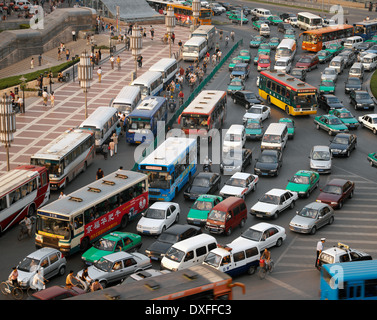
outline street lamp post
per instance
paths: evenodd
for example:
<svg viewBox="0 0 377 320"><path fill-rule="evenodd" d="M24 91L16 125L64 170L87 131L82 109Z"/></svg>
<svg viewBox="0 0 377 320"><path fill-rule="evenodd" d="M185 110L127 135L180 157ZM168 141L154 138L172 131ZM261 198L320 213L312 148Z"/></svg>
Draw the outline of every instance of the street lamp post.
<svg viewBox="0 0 377 320"><path fill-rule="evenodd" d="M173 31L174 33L174 29L176 22L174 12L174 10L172 6L169 6L165 18L165 22L169 36L169 57L171 57L172 53L171 46L171 41Z"/></svg>
<svg viewBox="0 0 377 320"><path fill-rule="evenodd" d="M194 22L194 28L195 30L198 24L199 15L201 4L200 5L200 0L193 0L192 3L192 7Z"/></svg>
<svg viewBox="0 0 377 320"><path fill-rule="evenodd" d="M1 101L0 110L0 141L5 145L7 156L7 171L10 171L9 155L9 151L10 143L13 142L13 135L16 131L16 118L14 110L13 112L12 102L9 96L4 94Z"/></svg>
<svg viewBox="0 0 377 320"><path fill-rule="evenodd" d="M140 27L135 24L133 27L132 31L131 38L130 46L132 51L132 55L134 56L135 64L135 78L134 76L135 80L137 76L137 59L141 52L142 46L142 35L140 29Z"/></svg>
<svg viewBox="0 0 377 320"><path fill-rule="evenodd" d="M80 61L78 67L78 78L81 88L82 88L85 95L85 118L86 120L88 116L87 107L87 92L90 87L90 81L92 80L93 74L93 70L90 62L90 58L86 51L86 50L81 54Z"/></svg>
<svg viewBox="0 0 377 320"><path fill-rule="evenodd" d="M20 112L24 113L26 109L25 94L25 90L26 82L24 81L28 80L22 75L20 79L20 80L22 83L22 92L23 94L22 99L23 107L19 106L20 108Z"/></svg>

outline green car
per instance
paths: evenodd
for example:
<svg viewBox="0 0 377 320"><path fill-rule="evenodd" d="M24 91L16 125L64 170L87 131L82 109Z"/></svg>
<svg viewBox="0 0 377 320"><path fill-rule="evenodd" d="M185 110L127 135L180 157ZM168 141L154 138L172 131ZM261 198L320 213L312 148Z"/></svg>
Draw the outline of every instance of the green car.
<svg viewBox="0 0 377 320"><path fill-rule="evenodd" d="M287 118L281 118L279 121L279 123L285 123L288 129L288 138L293 140L295 132L295 127L294 120Z"/></svg>
<svg viewBox="0 0 377 320"><path fill-rule="evenodd" d="M263 129L262 131L263 126L261 122L261 121L254 119L248 119L245 125L245 128L246 138L252 140L261 140L263 135Z"/></svg>
<svg viewBox="0 0 377 320"><path fill-rule="evenodd" d="M252 23L253 28L258 31L260 30L262 24L264 24L264 22L259 20L255 21Z"/></svg>
<svg viewBox="0 0 377 320"><path fill-rule="evenodd" d="M206 194L208 195L200 195L194 203L187 216L187 223L195 225L204 226L206 223L208 215L212 208L223 200L224 199L220 196L214 195L210 195Z"/></svg>
<svg viewBox="0 0 377 320"><path fill-rule="evenodd" d="M268 45L269 45L271 50L275 50L279 44L280 43L280 39L277 37L273 37L269 40Z"/></svg>
<svg viewBox="0 0 377 320"><path fill-rule="evenodd" d="M243 49L244 50L240 50L240 52L238 56L239 57L246 63L250 63L251 58L249 50Z"/></svg>
<svg viewBox="0 0 377 320"><path fill-rule="evenodd" d="M324 50L319 51L316 55L318 56L319 61L321 64L326 62L330 61L333 56L333 53L329 52L331 51Z"/></svg>
<svg viewBox="0 0 377 320"><path fill-rule="evenodd" d="M320 177L319 173L313 171L305 170L299 170L289 181L287 185L286 190L297 192L299 197L303 197L308 198L313 190L318 187L319 183Z"/></svg>
<svg viewBox="0 0 377 320"><path fill-rule="evenodd" d="M252 36L251 39L250 43L249 44L250 48L257 48L261 45L260 44L264 43L265 39L263 36L257 35L256 36Z"/></svg>
<svg viewBox="0 0 377 320"><path fill-rule="evenodd" d="M341 44L335 43L333 43L329 45L328 46L325 50L333 54L334 55L336 55L340 53L344 48Z"/></svg>
<svg viewBox="0 0 377 320"><path fill-rule="evenodd" d="M364 41L367 42L377 43L377 35L374 35L371 39Z"/></svg>
<svg viewBox="0 0 377 320"><path fill-rule="evenodd" d="M325 94L335 94L335 84L333 80L327 79L325 79L321 81L319 88L319 92Z"/></svg>
<svg viewBox="0 0 377 320"><path fill-rule="evenodd" d="M242 90L246 89L245 88L244 80L243 80L239 78L233 78L228 86L227 90L227 94L231 94L236 91Z"/></svg>
<svg viewBox="0 0 377 320"><path fill-rule="evenodd" d="M329 111L329 114L331 114L339 118L348 128L349 129L357 129L359 126L360 125L358 121L352 114L349 110L345 108L340 108L342 109L334 109Z"/></svg>
<svg viewBox="0 0 377 320"><path fill-rule="evenodd" d="M270 16L266 19L270 21L272 25L277 25L278 23L282 23L283 21L284 20L280 19L281 18L275 15L272 15Z"/></svg>
<svg viewBox="0 0 377 320"><path fill-rule="evenodd" d="M376 166L377 168L377 152L373 152L375 153L369 153L367 157L367 159L371 166Z"/></svg>
<svg viewBox="0 0 377 320"><path fill-rule="evenodd" d="M93 244L93 246L84 253L81 257L85 264L91 265L97 262L101 258L112 253L122 251L128 252L137 250L141 247L142 243L142 239L140 235L127 232L112 232L102 237Z"/></svg>
<svg viewBox="0 0 377 320"><path fill-rule="evenodd" d="M232 23L237 23L241 24L241 15L237 14L236 14L229 15L228 19L232 21ZM243 24L247 24L248 23L248 19L247 18L243 16L242 18L242 22Z"/></svg>
<svg viewBox="0 0 377 320"><path fill-rule="evenodd" d="M344 133L348 132L348 129L346 125L337 117L333 115L330 114L326 115L316 116L314 119L314 123L315 123L318 130L322 128L323 130L328 131L329 135L335 134L338 133Z"/></svg>
<svg viewBox="0 0 377 320"><path fill-rule="evenodd" d="M234 67L237 63L243 63L243 59L239 57L234 57L229 65L229 71L232 71Z"/></svg>

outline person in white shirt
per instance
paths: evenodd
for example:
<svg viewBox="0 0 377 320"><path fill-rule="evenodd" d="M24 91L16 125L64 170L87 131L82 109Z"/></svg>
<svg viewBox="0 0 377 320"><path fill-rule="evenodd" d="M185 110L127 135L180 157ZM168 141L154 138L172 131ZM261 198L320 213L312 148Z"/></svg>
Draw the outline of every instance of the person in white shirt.
<svg viewBox="0 0 377 320"><path fill-rule="evenodd" d="M323 250L323 246L325 242L326 239L325 238L321 238L320 241L317 242L316 255L315 266L317 269L318 263L318 259L320 254Z"/></svg>

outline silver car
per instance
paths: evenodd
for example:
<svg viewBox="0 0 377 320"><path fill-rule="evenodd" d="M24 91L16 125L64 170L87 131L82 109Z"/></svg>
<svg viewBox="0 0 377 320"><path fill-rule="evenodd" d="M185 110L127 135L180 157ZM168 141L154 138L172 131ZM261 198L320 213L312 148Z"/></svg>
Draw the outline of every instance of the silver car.
<svg viewBox="0 0 377 320"><path fill-rule="evenodd" d="M321 174L322 173L331 173L332 161L332 157L330 148L327 146L317 145L312 148L309 158L310 158L310 167L312 170L316 171Z"/></svg>
<svg viewBox="0 0 377 320"><path fill-rule="evenodd" d="M17 267L18 273L18 281L21 287L26 289L26 288L30 287L33 278L37 271L40 270L42 275L45 279L49 279L56 275L64 275L66 270L66 260L62 253L56 249L45 247L30 254L19 263Z"/></svg>
<svg viewBox="0 0 377 320"><path fill-rule="evenodd" d="M88 267L88 274L90 278L94 280L98 279L101 285L105 288L109 284L120 281L124 279L131 274L153 267L152 266L150 259L146 256L140 253L135 252L131 253L121 251L119 252L113 253L105 256L100 259L94 264ZM81 278L82 270L78 272L77 276Z"/></svg>
<svg viewBox="0 0 377 320"><path fill-rule="evenodd" d="M324 70L321 74L321 81L324 80L331 80L335 82L336 82L338 77L338 73L336 69L331 67L328 67L324 69Z"/></svg>
<svg viewBox="0 0 377 320"><path fill-rule="evenodd" d="M328 224L332 224L334 220L334 210L328 205L324 203L312 202L307 205L299 212L297 212L296 216L291 220L289 226L291 231L302 233L306 233L315 234L318 229Z"/></svg>

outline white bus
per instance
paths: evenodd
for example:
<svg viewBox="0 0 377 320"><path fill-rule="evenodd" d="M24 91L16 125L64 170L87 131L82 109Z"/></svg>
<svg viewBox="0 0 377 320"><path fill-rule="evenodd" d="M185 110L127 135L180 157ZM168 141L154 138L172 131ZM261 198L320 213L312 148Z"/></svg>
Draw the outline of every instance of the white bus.
<svg viewBox="0 0 377 320"><path fill-rule="evenodd" d="M140 87L142 99L143 99L147 96L157 96L163 89L163 77L161 73L162 72L152 71L146 71L146 72L134 80L131 84L132 86L136 86Z"/></svg>
<svg viewBox="0 0 377 320"><path fill-rule="evenodd" d="M94 159L95 155L95 140L94 135L92 132L75 129L70 129L65 132L33 155L31 157L31 165L42 166L47 168L49 175L50 186L51 190L57 190L64 187L81 172L85 171L88 165L90 165Z"/></svg>
<svg viewBox="0 0 377 320"><path fill-rule="evenodd" d="M322 25L323 21L321 17L317 15L313 14L309 12L301 12L297 14L297 24L300 29L305 30L310 30L315 29L322 28Z"/></svg>
<svg viewBox="0 0 377 320"><path fill-rule="evenodd" d="M124 113L126 116L130 113L132 112L132 111L141 100L141 92L139 87L127 85L123 87L117 96L110 102L110 106L115 108L120 112Z"/></svg>
<svg viewBox="0 0 377 320"><path fill-rule="evenodd" d="M284 57L289 58L292 63L293 61L293 59L296 52L296 41L293 39L283 39L280 43L276 49L275 57L275 61L279 59Z"/></svg>
<svg viewBox="0 0 377 320"><path fill-rule="evenodd" d="M164 88L172 81L178 71L178 62L173 58L163 58L150 67L149 71L161 72L163 80Z"/></svg>
<svg viewBox="0 0 377 320"><path fill-rule="evenodd" d="M110 138L119 123L118 112L116 108L112 107L98 107L90 116L79 125L79 129L92 131L95 135L95 140L96 152L100 152L103 143L107 142Z"/></svg>
<svg viewBox="0 0 377 320"><path fill-rule="evenodd" d="M199 27L192 32L191 37L204 37L207 41L207 45L208 51L214 48L215 46L215 40L216 30L215 26L211 25L200 25Z"/></svg>
<svg viewBox="0 0 377 320"><path fill-rule="evenodd" d="M118 170L83 187L64 197L46 205L37 211L37 219L35 243L36 247L52 247L59 250L64 254L71 254L80 250L85 251L93 241L117 228L125 228L129 222L139 217L142 212L148 208L148 183L146 174L124 170Z"/></svg>
<svg viewBox="0 0 377 320"><path fill-rule="evenodd" d="M201 59L206 53L208 51L206 38L202 37L192 37L183 45L183 49L182 56L184 61L192 61L201 60Z"/></svg>

